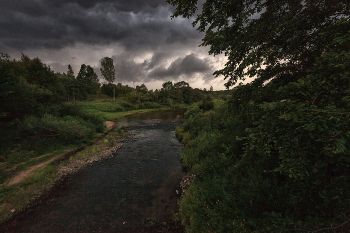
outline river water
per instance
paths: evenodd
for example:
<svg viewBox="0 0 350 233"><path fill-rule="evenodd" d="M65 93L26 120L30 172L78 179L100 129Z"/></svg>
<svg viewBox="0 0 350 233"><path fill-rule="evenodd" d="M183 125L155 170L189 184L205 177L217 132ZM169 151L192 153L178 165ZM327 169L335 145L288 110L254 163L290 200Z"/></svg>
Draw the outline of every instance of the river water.
<svg viewBox="0 0 350 233"><path fill-rule="evenodd" d="M95 232L119 232L124 233L133 232L182 232L170 224L173 214L178 210L176 190L184 174L181 165L179 156L182 152L183 146L177 139L175 135L175 129L183 123L183 109L147 113L128 117L118 122L118 126L126 125L126 130L134 135L135 140L130 140L124 143L123 147L117 151L114 157L98 162L69 178L65 184L55 190L55 194L43 203L27 211L7 224L6 232ZM181 120L175 120L177 115L181 115Z"/></svg>

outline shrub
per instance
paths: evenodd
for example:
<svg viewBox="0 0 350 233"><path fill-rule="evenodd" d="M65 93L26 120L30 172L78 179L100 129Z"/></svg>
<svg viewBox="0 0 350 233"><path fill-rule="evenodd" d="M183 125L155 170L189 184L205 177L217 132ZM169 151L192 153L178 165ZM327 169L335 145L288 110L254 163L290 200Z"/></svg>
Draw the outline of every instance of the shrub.
<svg viewBox="0 0 350 233"><path fill-rule="evenodd" d="M206 95L204 99L203 99L201 104L199 106L200 109L204 111L208 111L214 108L214 103L212 97L210 95Z"/></svg>
<svg viewBox="0 0 350 233"><path fill-rule="evenodd" d="M132 104L129 102L124 101L120 103L122 107L123 107L127 110L133 110L134 108L133 104Z"/></svg>
<svg viewBox="0 0 350 233"><path fill-rule="evenodd" d="M145 102L144 105L145 108L150 109L157 109L162 107L163 106L158 103L152 102Z"/></svg>
<svg viewBox="0 0 350 233"><path fill-rule="evenodd" d="M184 115L187 120L190 116L193 116L199 113L202 110L198 107L200 106L196 103L194 104L192 104L187 110Z"/></svg>
<svg viewBox="0 0 350 233"><path fill-rule="evenodd" d="M34 116L29 116L25 117L25 118L20 126L20 130L26 137L45 138L49 138L50 140L54 140L58 143L67 144L72 144L80 142L85 142L92 138L94 131L94 126L93 121L99 120L91 116L88 118L87 116L87 121L81 118L76 117L72 116L60 117L56 117L52 115L47 114L42 117L38 118Z"/></svg>

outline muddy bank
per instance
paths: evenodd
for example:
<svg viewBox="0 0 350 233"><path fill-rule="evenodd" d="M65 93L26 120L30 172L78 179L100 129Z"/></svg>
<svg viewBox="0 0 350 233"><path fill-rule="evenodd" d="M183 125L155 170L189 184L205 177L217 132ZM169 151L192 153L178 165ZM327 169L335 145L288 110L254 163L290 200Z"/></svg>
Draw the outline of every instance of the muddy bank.
<svg viewBox="0 0 350 233"><path fill-rule="evenodd" d="M73 160L69 160L65 162L61 162L58 167L58 171L56 177L56 181L65 178L66 176L74 174L85 168L88 165L92 166L93 163L109 158L113 157L118 150L123 146L123 142L130 140L133 140L133 135L129 133L118 134L114 132L110 132L110 138L112 135L113 139L112 140L113 146L107 147L103 147L101 152L95 153L96 152L87 153L87 155L81 158L76 158Z"/></svg>
<svg viewBox="0 0 350 233"><path fill-rule="evenodd" d="M58 187L54 191L42 204L22 214L1 227L6 232L182 232L172 224L173 213L178 210L177 201L179 197L176 193L184 173L181 166L179 156L182 151L182 145L175 136L175 128L183 123L183 120L175 119L178 114L172 115L172 120L156 119L139 119L126 119L127 125L126 130L135 137L124 138L123 145L116 153L112 151L106 152L106 157L100 161L87 160L85 164L92 165L77 173L71 172L69 178ZM78 169L80 165L78 164L72 167Z"/></svg>

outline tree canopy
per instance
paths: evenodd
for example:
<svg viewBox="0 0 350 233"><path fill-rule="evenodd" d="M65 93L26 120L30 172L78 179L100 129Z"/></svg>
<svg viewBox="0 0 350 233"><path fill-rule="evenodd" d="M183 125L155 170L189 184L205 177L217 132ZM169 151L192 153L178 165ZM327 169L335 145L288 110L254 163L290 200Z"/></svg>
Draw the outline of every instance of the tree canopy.
<svg viewBox="0 0 350 233"><path fill-rule="evenodd" d="M100 68L100 70L102 75L108 83L113 83L115 80L115 70L113 62L113 59L108 57L104 57L101 61L101 64L102 68Z"/></svg>
<svg viewBox="0 0 350 233"><path fill-rule="evenodd" d="M168 3L177 7L172 17L182 16L188 18L197 14L192 26L198 25L198 30L206 33L201 46L210 46L209 53L214 55L225 54L228 59L223 69L214 72L215 76L223 75L227 81L226 87L230 87L236 84L239 80L243 80L247 77L256 77L255 84L261 86L264 82L275 78L283 79L287 82L295 80L299 76L306 76L306 70L313 66L316 58L324 52L324 47L331 42L337 33L345 33L348 29L342 21L349 19L350 11L350 3L346 0L310 0L306 1L300 0L270 0L266 1L256 0L233 0L229 1L205 0L200 11L198 7L198 0L167 0Z"/></svg>

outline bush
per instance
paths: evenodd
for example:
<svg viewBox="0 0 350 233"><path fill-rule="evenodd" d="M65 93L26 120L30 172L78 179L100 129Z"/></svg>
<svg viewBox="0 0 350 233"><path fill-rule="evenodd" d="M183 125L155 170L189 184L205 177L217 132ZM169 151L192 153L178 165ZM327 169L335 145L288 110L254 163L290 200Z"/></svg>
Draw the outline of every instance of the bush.
<svg viewBox="0 0 350 233"><path fill-rule="evenodd" d="M56 143L69 144L73 144L79 142L85 142L92 138L93 132L93 124L85 121L76 117L68 116L61 118L46 114L41 119L34 116L27 116L22 123L20 127L21 132L28 137L46 138L50 138L52 140L57 140Z"/></svg>
<svg viewBox="0 0 350 233"><path fill-rule="evenodd" d="M202 102L199 106L200 109L204 111L208 111L214 108L214 103L212 97L210 95L206 95L202 101Z"/></svg>
<svg viewBox="0 0 350 233"><path fill-rule="evenodd" d="M196 103L197 104L192 104L187 110L184 115L186 119L190 118L190 116L193 116L199 113L201 110L198 104Z"/></svg>
<svg viewBox="0 0 350 233"><path fill-rule="evenodd" d="M127 110L130 111L128 110L133 110L134 109L134 105L129 102L124 101L120 103L122 107L123 107Z"/></svg>
<svg viewBox="0 0 350 233"><path fill-rule="evenodd" d="M51 108L51 111L57 115L47 114L41 117L33 116L33 115L25 117L19 127L21 133L28 138L38 138L42 140L46 139L53 140L57 143L68 144L73 144L90 140L93 136L95 132L103 133L105 128L103 119L96 115L83 113L78 105L70 103L63 103L65 104L58 105Z"/></svg>
<svg viewBox="0 0 350 233"><path fill-rule="evenodd" d="M157 109L162 107L163 106L158 103L152 102L145 102L144 105L145 108L150 109Z"/></svg>

